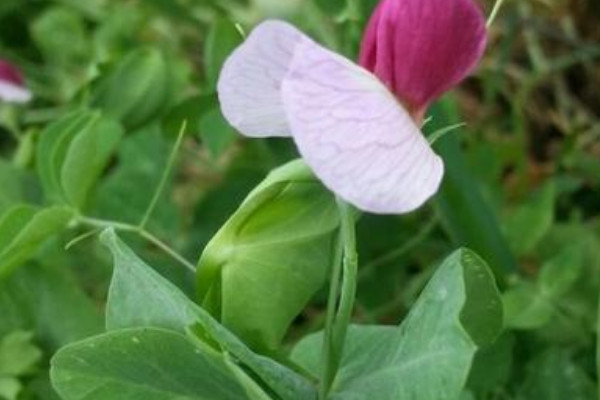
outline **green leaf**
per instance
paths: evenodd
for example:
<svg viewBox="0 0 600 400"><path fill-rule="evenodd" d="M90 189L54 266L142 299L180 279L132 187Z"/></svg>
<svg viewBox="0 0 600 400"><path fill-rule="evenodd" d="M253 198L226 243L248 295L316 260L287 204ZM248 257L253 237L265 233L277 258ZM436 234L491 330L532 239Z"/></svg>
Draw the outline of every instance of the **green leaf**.
<svg viewBox="0 0 600 400"><path fill-rule="evenodd" d="M540 291L538 286L532 283L524 281L507 291L503 295L503 300L505 311L505 316L506 326L515 329L536 329L541 327L548 323L553 315L554 309L550 299L545 294Z"/></svg>
<svg viewBox="0 0 600 400"><path fill-rule="evenodd" d="M22 268L0 283L0 314L2 318L0 325L0 335L5 335L15 330L34 331L36 335L51 351L66 344L100 332L102 327L99 311L96 304L86 295L70 271L65 265L50 266L35 264L29 264L26 268Z"/></svg>
<svg viewBox="0 0 600 400"><path fill-rule="evenodd" d="M170 331L153 328L140 328L107 333L67 346L59 351L52 359L51 378L55 388L64 400L108 400L120 398L131 400L225 400L248 399L221 359L194 347L183 335Z"/></svg>
<svg viewBox="0 0 600 400"><path fill-rule="evenodd" d="M18 331L14 331L3 337L0 343L0 376L5 375L9 375L15 377L21 376L30 372L40 360L42 355L41 350L32 343L33 336L33 332Z"/></svg>
<svg viewBox="0 0 600 400"><path fill-rule="evenodd" d="M74 137L83 129L88 125L93 117L88 111L79 111L70 113L50 124L41 132L36 151L36 167L47 199L54 202L66 202L61 183L61 169L70 144Z"/></svg>
<svg viewBox="0 0 600 400"><path fill-rule="evenodd" d="M199 122L199 128L200 136L207 147L212 157L217 158L231 145L238 136L235 130L224 119L219 108L214 108L203 115Z"/></svg>
<svg viewBox="0 0 600 400"><path fill-rule="evenodd" d="M224 18L217 18L212 23L207 34L204 49L204 69L206 76L206 81L209 87L214 89L220 73L223 64L225 60L230 54L242 41L242 36L237 30L233 22Z"/></svg>
<svg viewBox="0 0 600 400"><path fill-rule="evenodd" d="M111 173L99 182L95 199L94 214L102 218L121 221L137 225L145 213L157 184L160 180L172 145L164 136L156 125L150 125L124 138L119 147L117 164L111 169ZM161 237L168 237L178 231L179 227L180 217L169 196L162 196L157 205L147 226L148 230ZM171 186L172 177L170 178L164 191L168 192Z"/></svg>
<svg viewBox="0 0 600 400"><path fill-rule="evenodd" d="M549 182L532 195L527 201L522 203L509 215L505 218L504 229L509 242L515 254L520 255L528 254L541 240L551 227L554 220L554 206L556 194L555 186L553 182Z"/></svg>
<svg viewBox="0 0 600 400"><path fill-rule="evenodd" d="M585 251L582 243L569 244L562 248L556 256L545 262L541 269L538 281L542 291L554 299L559 299L571 290L583 272Z"/></svg>
<svg viewBox="0 0 600 400"><path fill-rule="evenodd" d="M17 400L18 396L22 389L22 385L18 379L11 377L6 377L0 376L0 398L8 400Z"/></svg>
<svg viewBox="0 0 600 400"><path fill-rule="evenodd" d="M338 224L338 213L334 196L321 185L302 161L297 160L275 170L251 192L239 208L222 227L205 248L198 264L198 285L200 297L211 312L219 317L222 323L254 347L271 350L275 350L290 324L325 281L333 259L333 250Z"/></svg>
<svg viewBox="0 0 600 400"><path fill-rule="evenodd" d="M515 286L505 292L503 298L506 314L506 326L517 329L535 329L540 328L547 324L556 313L558 305L573 288L583 272L584 253L583 244L575 242L560 249L558 253L544 263L541 268L539 277L535 282L525 281L518 282Z"/></svg>
<svg viewBox="0 0 600 400"><path fill-rule="evenodd" d="M511 375L513 364L513 355L515 339L514 335L505 333L498 338L494 343L479 350L476 354L471 371L469 376L467 385L471 391L477 394L477 397L473 396L473 399L477 398L484 399L489 398L493 393L497 393L508 382Z"/></svg>
<svg viewBox="0 0 600 400"><path fill-rule="evenodd" d="M82 208L85 204L90 191L109 161L123 133L122 129L117 122L103 116L98 112L84 110L69 114L48 126L41 134L41 138L37 148L36 162L38 171L47 199L54 202L71 204L77 208Z"/></svg>
<svg viewBox="0 0 600 400"><path fill-rule="evenodd" d="M55 6L48 9L39 16L33 23L31 27L32 38L45 57L47 61L61 67L70 66L79 64L89 56L90 51L83 21L80 15L67 7ZM64 45L68 42L68 46Z"/></svg>
<svg viewBox="0 0 600 400"><path fill-rule="evenodd" d="M120 121L129 129L134 129L146 124L160 117L168 105L171 99L171 72L166 57L156 48L142 48L129 53L113 70L99 81L92 92L92 106L99 108Z"/></svg>
<svg viewBox="0 0 600 400"><path fill-rule="evenodd" d="M527 372L525 381L517 396L517 400L589 400L597 398L597 394L593 383L590 377L586 375L584 370L572 360L568 352L564 349L550 348L537 356L527 367Z"/></svg>
<svg viewBox="0 0 600 400"><path fill-rule="evenodd" d="M488 345L497 337L502 327L502 309L499 295L491 273L485 263L471 251L462 248L450 256L437 271L400 327L382 326L352 326L344 349L341 368L332 387L331 399L370 399L387 400L408 399L431 400L453 400L459 398L464 387L478 346ZM320 368L321 334L311 336L301 342L293 351L292 358L317 376Z"/></svg>
<svg viewBox="0 0 600 400"><path fill-rule="evenodd" d="M67 199L73 205L79 209L83 209L91 189L107 165L123 134L123 129L117 122L106 118L102 118L99 114L95 114L95 119L83 129L77 133L70 144L61 169L61 183Z"/></svg>
<svg viewBox="0 0 600 400"><path fill-rule="evenodd" d="M65 228L74 215L70 208L57 206L41 209L26 205L18 205L7 211L0 219L0 276L6 275L25 261L33 256L36 249L43 241Z"/></svg>
<svg viewBox="0 0 600 400"><path fill-rule="evenodd" d="M315 398L316 392L313 386L305 379L291 370L269 358L254 353L243 343L229 331L221 325L205 311L191 301L177 288L144 263L126 246L117 237L113 231L107 231L102 234L102 241L112 251L115 262L114 274L109 293L107 308L107 330L113 330L149 326L169 329L180 333L192 331L196 325L200 327L209 342L216 343L224 350L228 352L248 368L270 387L282 400L309 400Z"/></svg>
<svg viewBox="0 0 600 400"><path fill-rule="evenodd" d="M25 201L27 197L31 197L28 192L30 188L35 188L35 184L31 176L23 170L15 167L9 163L2 160L0 160L0 182L2 182L2 189L0 192L0 215L1 215L12 206Z"/></svg>
<svg viewBox="0 0 600 400"><path fill-rule="evenodd" d="M445 177L441 188L436 197L436 206L446 228L450 234L455 244L471 248L483 257L489 264L502 285L506 274L517 270L517 264L506 240L503 236L497 219L489 205L485 201L471 171L469 171L458 138L454 135L447 135L436 142L435 147L444 159L445 169ZM460 122L456 104L448 98L432 108L433 121L427 125L428 130L434 131L448 125Z"/></svg>

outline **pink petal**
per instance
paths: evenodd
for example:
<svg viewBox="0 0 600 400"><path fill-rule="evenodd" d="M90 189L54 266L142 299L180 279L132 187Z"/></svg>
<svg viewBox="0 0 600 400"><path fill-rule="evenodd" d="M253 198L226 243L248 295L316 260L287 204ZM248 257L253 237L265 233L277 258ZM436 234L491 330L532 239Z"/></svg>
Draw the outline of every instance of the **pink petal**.
<svg viewBox="0 0 600 400"><path fill-rule="evenodd" d="M21 103L29 101L31 97L31 94L24 86L22 77L19 71L12 65L4 61L0 60L0 100L8 102Z"/></svg>
<svg viewBox="0 0 600 400"><path fill-rule="evenodd" d="M381 0L369 22L361 45L360 64L378 76L415 115L421 112L429 103L462 80L474 68L484 51L486 38L485 19L479 7L471 0Z"/></svg>
<svg viewBox="0 0 600 400"><path fill-rule="evenodd" d="M440 158L434 153L407 111L402 108L391 93L373 75L344 58L321 47L305 37L296 48L289 72L283 83L282 91L283 101L294 139L304 159L321 181L331 190L360 209L375 213L406 213L420 206L437 191L443 174L443 164Z"/></svg>
<svg viewBox="0 0 600 400"><path fill-rule="evenodd" d="M295 46L302 36L300 32L290 25L279 21L266 21L254 29L245 42L232 53L225 63L220 75L217 87L218 94L223 114L230 124L243 134L252 137L289 136L290 132L281 102L281 84L291 62Z"/></svg>

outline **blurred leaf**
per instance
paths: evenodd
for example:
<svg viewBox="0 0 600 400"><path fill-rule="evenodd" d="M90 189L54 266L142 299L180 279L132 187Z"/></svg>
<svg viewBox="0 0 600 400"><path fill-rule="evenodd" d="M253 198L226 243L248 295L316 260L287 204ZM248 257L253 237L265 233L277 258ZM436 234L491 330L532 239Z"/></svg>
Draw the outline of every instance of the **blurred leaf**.
<svg viewBox="0 0 600 400"><path fill-rule="evenodd" d="M477 397L473 396L473 399L478 398L482 399L487 398L492 394L498 392L509 380L513 365L513 350L515 342L515 337L511 334L502 334L495 342L488 346L481 348L476 354L469 376L467 385L471 391L477 394Z"/></svg>
<svg viewBox="0 0 600 400"><path fill-rule="evenodd" d="M0 219L0 276L6 275L21 263L33 256L36 249L47 238L65 228L73 216L72 211L65 207L57 206L41 209L26 205L18 205L7 211Z"/></svg>
<svg viewBox="0 0 600 400"><path fill-rule="evenodd" d="M493 212L485 202L476 183L466 165L459 141L455 135L447 135L436 142L435 147L444 159L445 167L445 177L441 188L436 197L436 206L441 217L455 244L467 246L477 252L487 261L494 272L500 284L503 284L506 274L517 270L517 263L505 239L502 235L499 225ZM426 126L432 132L443 127L460 121L456 105L449 97L432 107L431 114L434 120Z"/></svg>
<svg viewBox="0 0 600 400"><path fill-rule="evenodd" d="M199 132L199 122L206 113L214 108L218 103L216 94L210 94L206 95L200 95L189 98L175 105L168 113L163 120L163 129L168 136L176 137L181 127L183 121L187 121L187 130L195 135Z"/></svg>
<svg viewBox="0 0 600 400"><path fill-rule="evenodd" d="M200 135L204 143L207 147L210 153L214 158L218 158L234 141L239 136L236 132L227 122L222 115L219 108L214 108L203 115L199 123L199 129Z"/></svg>
<svg viewBox="0 0 600 400"><path fill-rule="evenodd" d="M64 160L68 151L69 146L75 135L87 126L93 118L93 114L86 111L78 111L66 115L54 122L48 125L40 134L40 138L37 146L36 157L36 167L38 175L40 179L47 199L53 202L66 202L61 183L61 171Z"/></svg>
<svg viewBox="0 0 600 400"><path fill-rule="evenodd" d="M527 372L525 381L517 397L518 400L589 400L597 398L597 394L593 383L583 370L571 359L567 351L555 348L550 348L543 353L537 356L527 367Z"/></svg>
<svg viewBox="0 0 600 400"><path fill-rule="evenodd" d="M539 284L542 290L552 298L559 299L570 291L583 272L584 250L582 243L567 244L559 251L557 255L546 262L541 269L539 279Z"/></svg>
<svg viewBox="0 0 600 400"><path fill-rule="evenodd" d="M228 19L222 18L218 18L213 21L209 29L204 46L204 70L208 87L214 90L223 64L225 60L231 53L242 41L241 35L236 28L233 22Z"/></svg>
<svg viewBox="0 0 600 400"><path fill-rule="evenodd" d="M93 39L95 46L96 59L101 62L105 62L118 56L129 49L134 48L138 45L136 36L142 30L144 21L143 13L137 5L129 3L112 3L112 12L108 12L100 21L100 26L93 33Z"/></svg>
<svg viewBox="0 0 600 400"><path fill-rule="evenodd" d="M110 174L99 182L94 207L95 213L104 218L135 224L139 223L146 210L165 167L172 145L155 125L151 125L123 138L118 150L118 162L112 169ZM157 205L147 227L150 231L159 236L172 236L176 234L180 224L180 216L170 196L162 196ZM171 180L167 184L166 193L171 189Z"/></svg>
<svg viewBox="0 0 600 400"><path fill-rule="evenodd" d="M2 182L2 189L0 192L0 215L2 215L7 209L16 204L23 201L23 175L20 170L0 159L0 182Z"/></svg>
<svg viewBox="0 0 600 400"><path fill-rule="evenodd" d="M41 359L42 353L32 342L33 336L32 332L20 331L14 331L3 337L0 343L0 375L17 377L29 373Z"/></svg>
<svg viewBox="0 0 600 400"><path fill-rule="evenodd" d="M48 267L30 263L26 268L22 268L0 283L0 314L2 318L0 322L0 335L4 335L16 330L26 330L35 332L37 339L52 350L71 342L99 332L102 328L99 312L94 303L86 296L78 283L64 265Z"/></svg>
<svg viewBox="0 0 600 400"><path fill-rule="evenodd" d="M537 191L527 201L522 203L509 215L504 219L504 229L509 243L516 255L523 255L531 252L547 232L550 228L554 220L554 208L556 192L554 182L549 182Z"/></svg>
<svg viewBox="0 0 600 400"><path fill-rule="evenodd" d="M315 0L316 4L320 7L322 11L332 16L336 16L343 12L346 8L349 0Z"/></svg>
<svg viewBox="0 0 600 400"><path fill-rule="evenodd" d="M107 330L114 330L149 326L173 330L180 333L190 331L194 325L199 328L204 339L211 343L218 343L219 347L231 354L269 386L282 400L302 400L315 398L316 393L314 387L302 377L286 367L269 358L254 353L249 349L235 336L215 320L206 312L190 300L177 288L145 264L127 247L119 240L113 231L105 231L102 236L103 241L113 254L115 262L113 281L110 288L107 309Z"/></svg>
<svg viewBox="0 0 600 400"><path fill-rule="evenodd" d="M93 89L91 102L92 106L100 108L108 114L119 120L129 129L135 129L157 119L165 110L171 100L171 90L172 80L170 66L164 54L155 47L149 47L136 50L130 53L119 62L110 73L101 77Z"/></svg>
<svg viewBox="0 0 600 400"><path fill-rule="evenodd" d="M87 35L83 21L80 15L69 8L60 6L55 6L49 8L36 19L31 27L31 33L34 40L46 59L60 67L78 65L89 57L90 51Z"/></svg>
<svg viewBox="0 0 600 400"><path fill-rule="evenodd" d="M395 400L399 399L440 400L458 399L465 384L478 346L485 346L494 341L502 329L502 310L500 298L493 277L486 264L470 250L462 249L452 254L439 268L400 327L380 326L351 326L345 347L340 370L332 387L332 399L362 399ZM319 376L322 334L309 336L298 344L291 355L293 359L316 376ZM485 308L486 312L474 312Z"/></svg>
<svg viewBox="0 0 600 400"><path fill-rule="evenodd" d="M138 328L112 332L91 338L68 346L60 350L52 359L51 378L54 386L64 400L110 400L120 398L134 400L202 400L207 399L224 400L247 399L243 391L220 358L193 346L183 335L170 331L153 328Z"/></svg>
<svg viewBox="0 0 600 400"><path fill-rule="evenodd" d="M74 137L70 144L61 169L61 182L66 197L72 205L79 209L83 209L87 201L90 191L104 170L113 154L123 134L123 128L115 121L95 114L92 121Z"/></svg>
<svg viewBox="0 0 600 400"><path fill-rule="evenodd" d="M198 289L200 297L212 313L220 317L222 323L253 346L264 349L275 350L289 325L310 299L324 284L333 259L333 251L338 223L338 210L333 195L318 182L304 163L298 159L275 170L251 192L239 208L207 245L198 264Z"/></svg>
<svg viewBox="0 0 600 400"><path fill-rule="evenodd" d="M504 293L503 298L505 313L505 323L507 327L519 329L536 329L541 327L550 321L554 308L550 299L541 292L537 285L527 282L523 282Z"/></svg>
<svg viewBox="0 0 600 400"><path fill-rule="evenodd" d="M13 377L8 377L0 376L0 398L7 400L17 400L18 396L22 389L22 386L19 380Z"/></svg>
<svg viewBox="0 0 600 400"><path fill-rule="evenodd" d="M37 169L48 200L55 202L71 204L77 208L82 209L92 188L108 163L123 133L122 129L117 122L102 116L99 112L81 111L68 115L49 125L42 133L37 149Z"/></svg>

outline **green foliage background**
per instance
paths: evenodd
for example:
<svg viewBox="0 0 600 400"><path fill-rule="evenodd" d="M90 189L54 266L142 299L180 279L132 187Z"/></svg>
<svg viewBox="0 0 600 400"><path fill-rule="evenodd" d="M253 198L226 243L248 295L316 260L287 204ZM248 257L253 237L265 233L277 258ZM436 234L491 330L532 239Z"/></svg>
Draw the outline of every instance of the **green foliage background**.
<svg viewBox="0 0 600 400"><path fill-rule="evenodd" d="M139 0L1 0L0 5L0 57L21 67L35 99L25 106L0 104L0 399L59 399L50 382L50 360L54 356L53 380L63 399L167 398L214 399L304 399L314 395L313 379L319 375L319 330L323 327L328 272L335 254L334 238L338 223L333 199L299 163L285 164L298 156L291 142L282 139L244 140L227 125L219 111L214 87L223 60L254 24L267 17L287 18L322 43L352 58L375 0ZM332 398L370 398L377 389L377 399L598 399L596 351L600 278L600 94L600 50L599 9L593 0L507 1L489 33L488 51L476 74L431 109L427 132L465 120L468 126L439 140L435 149L444 157L447 173L441 192L423 210L401 217L360 216L358 226L360 267L357 305L339 378L332 388ZM149 218L145 217L184 120L188 124L173 168ZM135 228L142 220L144 231L170 246L200 270L197 277ZM112 224L127 246L109 231L103 235L115 258L115 276L112 257L95 235ZM460 246L468 246L487 262L500 289L498 294L482 260ZM491 1L481 3L489 14Z"/></svg>

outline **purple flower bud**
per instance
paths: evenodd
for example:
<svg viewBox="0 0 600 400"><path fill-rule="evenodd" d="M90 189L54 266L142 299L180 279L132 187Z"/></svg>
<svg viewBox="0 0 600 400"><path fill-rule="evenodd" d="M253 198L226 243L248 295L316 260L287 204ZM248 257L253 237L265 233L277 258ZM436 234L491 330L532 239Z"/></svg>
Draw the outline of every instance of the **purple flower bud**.
<svg viewBox="0 0 600 400"><path fill-rule="evenodd" d="M484 51L486 39L485 19L479 7L471 0L382 0L378 5L369 22L362 41L359 61L360 65L372 72L391 90L417 120L421 119L427 107L431 102L465 78L478 62Z"/></svg>
<svg viewBox="0 0 600 400"><path fill-rule="evenodd" d="M19 103L25 103L31 99L31 93L25 88L22 76L16 67L0 59L0 101Z"/></svg>

